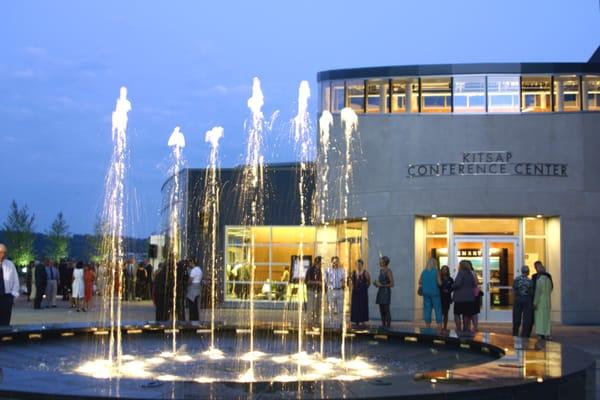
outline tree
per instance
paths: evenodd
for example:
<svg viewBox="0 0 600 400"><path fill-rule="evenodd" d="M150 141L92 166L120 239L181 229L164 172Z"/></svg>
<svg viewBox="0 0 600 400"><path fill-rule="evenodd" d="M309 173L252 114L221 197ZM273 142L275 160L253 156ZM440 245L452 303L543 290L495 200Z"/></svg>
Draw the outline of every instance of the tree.
<svg viewBox="0 0 600 400"><path fill-rule="evenodd" d="M26 205L20 208L14 199L11 204L9 214L3 226L9 253L16 265L22 266L26 265L35 258L34 249L34 234L33 230L35 215L30 213Z"/></svg>
<svg viewBox="0 0 600 400"><path fill-rule="evenodd" d="M59 260L68 257L69 251L69 243L70 235L68 231L69 228L62 212L59 211L48 232L49 245L47 251L47 255L54 260Z"/></svg>
<svg viewBox="0 0 600 400"><path fill-rule="evenodd" d="M94 233L91 235L86 235L88 243L90 250L88 257L92 262L98 262L102 261L104 240L106 235L106 222L103 223L99 215L96 219L94 226Z"/></svg>

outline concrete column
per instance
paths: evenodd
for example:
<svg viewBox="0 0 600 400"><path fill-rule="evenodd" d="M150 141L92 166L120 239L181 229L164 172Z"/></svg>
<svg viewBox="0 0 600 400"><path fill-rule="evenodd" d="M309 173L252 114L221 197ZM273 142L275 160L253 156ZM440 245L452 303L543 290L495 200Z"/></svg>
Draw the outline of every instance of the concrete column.
<svg viewBox="0 0 600 400"><path fill-rule="evenodd" d="M582 77L582 86L581 84L582 91L581 95L582 107L583 110L588 110L588 101L587 90L588 92L587 84L586 80Z"/></svg>
<svg viewBox="0 0 600 400"><path fill-rule="evenodd" d="M556 107L556 111L564 111L564 85L563 81L559 80L555 80L556 88L556 97L555 101Z"/></svg>
<svg viewBox="0 0 600 400"><path fill-rule="evenodd" d="M379 112L382 113L386 113L387 103L388 103L387 94L387 89L385 89L389 86L387 85L386 81L382 81L379 92L380 97Z"/></svg>
<svg viewBox="0 0 600 400"><path fill-rule="evenodd" d="M411 83L409 80L406 85L405 94L406 112L409 113L413 112L412 107L412 96Z"/></svg>

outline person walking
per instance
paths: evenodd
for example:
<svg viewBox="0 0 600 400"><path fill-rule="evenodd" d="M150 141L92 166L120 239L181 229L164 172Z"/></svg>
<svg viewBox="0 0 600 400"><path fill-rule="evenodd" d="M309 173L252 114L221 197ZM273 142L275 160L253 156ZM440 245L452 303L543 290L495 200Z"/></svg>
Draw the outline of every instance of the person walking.
<svg viewBox="0 0 600 400"><path fill-rule="evenodd" d="M189 263L194 265L189 273L187 292L186 296L186 300L188 304L189 312L189 321L199 321L200 317L202 287L203 272L200 266L194 262Z"/></svg>
<svg viewBox="0 0 600 400"><path fill-rule="evenodd" d="M441 267L440 273L441 279L440 295L442 312L443 326L442 330L447 331L448 320L449 310L452 303L452 293L454 289L454 281L450 274L449 266L445 265Z"/></svg>
<svg viewBox="0 0 600 400"><path fill-rule="evenodd" d="M59 273L59 292L62 296L62 300L65 301L69 300L69 288L71 280L69 278L68 262L64 259L61 259L58 267Z"/></svg>
<svg viewBox="0 0 600 400"><path fill-rule="evenodd" d="M84 307L83 300L85 295L84 278L83 261L78 261L73 272L72 291L72 297L74 301L75 307L77 312L86 311Z"/></svg>
<svg viewBox="0 0 600 400"><path fill-rule="evenodd" d="M327 296L330 320L332 324L340 324L340 318L343 312L344 303L344 291L346 280L345 270L341 267L338 256L333 256L331 259L331 267L326 270L325 278L327 290Z"/></svg>
<svg viewBox="0 0 600 400"><path fill-rule="evenodd" d="M389 267L390 259L386 256L382 256L379 260L380 271L378 279L373 284L378 288L376 298L376 302L379 306L382 325L384 329L390 328L391 324L391 314L390 310L391 298L391 290L394 286L394 281L393 274Z"/></svg>
<svg viewBox="0 0 600 400"><path fill-rule="evenodd" d="M461 260L459 264L459 270L454 281L454 288L453 295L455 320L457 321L462 319L462 328L457 325L457 333L465 332L467 333L471 333L470 329L472 318L475 313L476 304L475 303L476 299L474 294L474 290L477 285L476 281L471 271L472 265L469 260Z"/></svg>
<svg viewBox="0 0 600 400"><path fill-rule="evenodd" d="M43 263L38 263L35 268L35 285L36 289L35 292L34 305L34 309L41 309L43 297L46 293L47 276L46 267ZM45 263L49 263L49 260L46 260Z"/></svg>
<svg viewBox="0 0 600 400"><path fill-rule="evenodd" d="M351 276L351 286L352 290L351 301L351 316L350 321L360 327L365 326L367 321L369 321L368 298L368 289L371 283L371 278L369 272L365 269L363 260L359 258L356 262L356 269Z"/></svg>
<svg viewBox="0 0 600 400"><path fill-rule="evenodd" d="M305 276L305 282L307 289L307 306L308 322L312 327L319 326L322 303L322 293L324 284L322 274L322 256L316 256L312 264L308 269Z"/></svg>
<svg viewBox="0 0 600 400"><path fill-rule="evenodd" d="M46 308L57 308L56 301L58 286L59 272L53 261L48 261L45 268L46 270L47 281L46 282Z"/></svg>
<svg viewBox="0 0 600 400"><path fill-rule="evenodd" d="M84 271L84 310L90 310L93 304L92 303L94 293L94 289L96 278L96 274L92 265L86 263Z"/></svg>
<svg viewBox="0 0 600 400"><path fill-rule="evenodd" d="M18 274L13 262L6 258L8 249L4 244L0 243L0 326L8 326L10 323L14 301L19 296L20 288Z"/></svg>
<svg viewBox="0 0 600 400"><path fill-rule="evenodd" d="M533 303L535 319L535 331L537 336L541 339L546 340L550 338L551 328L550 316L551 306L551 294L553 289L553 285L551 279L545 272L545 268L541 265L536 266L539 276L537 279L535 286L535 291Z"/></svg>
<svg viewBox="0 0 600 400"><path fill-rule="evenodd" d="M513 286L514 299L513 310L513 325L512 336L519 336L519 331L521 332L520 336L525 337L529 331L532 319L533 303L533 281L528 277L529 273L529 268L526 264L521 267L521 275L514 279Z"/></svg>
<svg viewBox="0 0 600 400"><path fill-rule="evenodd" d="M435 316L438 329L442 330L442 316L440 292L441 278L439 271L437 259L433 258L429 259L425 268L422 272L419 281L419 291L423 298L423 316L427 328L430 328L432 319L431 317L432 309L435 313Z"/></svg>

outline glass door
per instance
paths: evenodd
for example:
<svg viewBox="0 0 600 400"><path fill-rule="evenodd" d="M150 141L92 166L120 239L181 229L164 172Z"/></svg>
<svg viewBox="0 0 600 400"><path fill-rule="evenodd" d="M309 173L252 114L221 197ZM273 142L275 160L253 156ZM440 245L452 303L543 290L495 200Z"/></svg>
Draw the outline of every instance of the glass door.
<svg viewBox="0 0 600 400"><path fill-rule="evenodd" d="M480 320L506 322L511 321L513 300L512 285L515 275L515 270L518 241L516 237L491 237L487 236L471 237L456 236L454 242L454 263L453 270L457 273L460 260L469 260L473 266L480 287L483 292L481 304Z"/></svg>

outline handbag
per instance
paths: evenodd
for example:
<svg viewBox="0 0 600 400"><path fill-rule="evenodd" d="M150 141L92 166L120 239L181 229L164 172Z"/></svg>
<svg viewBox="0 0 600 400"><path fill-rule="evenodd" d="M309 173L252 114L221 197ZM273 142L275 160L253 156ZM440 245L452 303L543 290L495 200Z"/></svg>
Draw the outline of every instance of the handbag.
<svg viewBox="0 0 600 400"><path fill-rule="evenodd" d="M423 293L422 286L419 286L418 289L417 293L419 296L423 296Z"/></svg>

